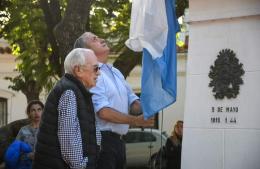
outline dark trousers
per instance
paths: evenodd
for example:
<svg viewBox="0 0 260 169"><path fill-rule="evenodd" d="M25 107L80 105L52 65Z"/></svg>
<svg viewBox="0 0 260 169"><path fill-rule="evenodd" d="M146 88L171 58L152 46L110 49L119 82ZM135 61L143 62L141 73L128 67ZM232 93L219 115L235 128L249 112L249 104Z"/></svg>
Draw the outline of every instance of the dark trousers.
<svg viewBox="0 0 260 169"><path fill-rule="evenodd" d="M103 131L101 132L102 136L101 149L100 155L98 160L97 169L125 169L126 167L126 157L125 144L123 140L122 141L120 135L113 133L109 131Z"/></svg>

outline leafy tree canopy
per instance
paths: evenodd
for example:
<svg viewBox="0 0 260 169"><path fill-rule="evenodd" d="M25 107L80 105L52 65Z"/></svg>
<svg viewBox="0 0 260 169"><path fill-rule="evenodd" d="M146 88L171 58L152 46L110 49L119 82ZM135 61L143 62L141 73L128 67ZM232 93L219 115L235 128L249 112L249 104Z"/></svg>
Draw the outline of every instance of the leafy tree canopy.
<svg viewBox="0 0 260 169"><path fill-rule="evenodd" d="M21 90L27 97L28 101L32 99L37 99L40 93L43 88L50 89L55 81L63 75L63 61L68 52L72 49L75 39L85 31L90 31L108 40L113 52L120 55L113 64L120 69L126 77L134 67L134 66L141 63L141 54L133 52L128 49L124 46L124 42L128 37L130 21L131 3L127 0L61 0L6 0L0 0L0 36L8 40L18 61L17 70L20 74L15 78L7 77L13 84L11 88L15 90ZM177 0L176 4L177 16L181 16L188 4L188 0Z"/></svg>

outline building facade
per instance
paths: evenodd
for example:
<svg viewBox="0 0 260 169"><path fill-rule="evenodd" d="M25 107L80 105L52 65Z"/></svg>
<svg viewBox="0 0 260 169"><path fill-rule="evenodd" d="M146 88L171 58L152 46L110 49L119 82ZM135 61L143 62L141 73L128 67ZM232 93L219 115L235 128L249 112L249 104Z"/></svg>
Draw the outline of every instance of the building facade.
<svg viewBox="0 0 260 169"><path fill-rule="evenodd" d="M14 77L18 74L15 72L15 68L16 64L15 57L8 52L1 50L0 57L0 127L6 125L6 124L16 120L25 118L26 117L25 110L27 103L25 95L23 93L14 91L13 90L8 88L9 85L11 85L10 81L6 80L5 81L5 77ZM2 39L0 39L0 48L5 49L9 45Z"/></svg>

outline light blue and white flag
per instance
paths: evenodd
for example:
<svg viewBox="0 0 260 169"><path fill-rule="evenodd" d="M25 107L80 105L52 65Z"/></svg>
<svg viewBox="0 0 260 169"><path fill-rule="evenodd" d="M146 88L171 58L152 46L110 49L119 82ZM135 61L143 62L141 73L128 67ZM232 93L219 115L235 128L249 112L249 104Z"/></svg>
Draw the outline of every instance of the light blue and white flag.
<svg viewBox="0 0 260 169"><path fill-rule="evenodd" d="M133 0L130 32L130 36L126 44L131 50L138 51L143 50L143 56L141 94L141 102L145 118L148 118L176 101L177 84L176 80L177 72L176 45L176 34L179 30L179 26L175 12L175 0ZM132 24L133 19L139 19L136 23Z"/></svg>

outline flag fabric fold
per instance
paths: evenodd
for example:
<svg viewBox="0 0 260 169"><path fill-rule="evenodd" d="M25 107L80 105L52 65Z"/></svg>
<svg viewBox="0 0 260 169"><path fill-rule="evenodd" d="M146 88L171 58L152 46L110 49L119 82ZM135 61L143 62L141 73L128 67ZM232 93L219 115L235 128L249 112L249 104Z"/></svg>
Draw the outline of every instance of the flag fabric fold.
<svg viewBox="0 0 260 169"><path fill-rule="evenodd" d="M163 0L165 4L166 15L167 25L167 35L165 39L166 45L163 49L162 53L159 57L153 56L154 52L142 45L143 49L142 78L141 83L141 102L144 114L145 119L149 118L155 114L168 106L176 101L177 87L177 69L176 46L176 34L179 30L179 25L176 17L175 10L175 0ZM162 29L162 35L165 30ZM159 1L155 0L153 1Z"/></svg>
<svg viewBox="0 0 260 169"><path fill-rule="evenodd" d="M166 43L168 28L167 19L165 9L166 8L165 4L165 0L133 0L132 2L131 21L129 39L125 43L128 47L134 51L142 51L144 47L149 51L154 59L161 56L166 45Z"/></svg>

